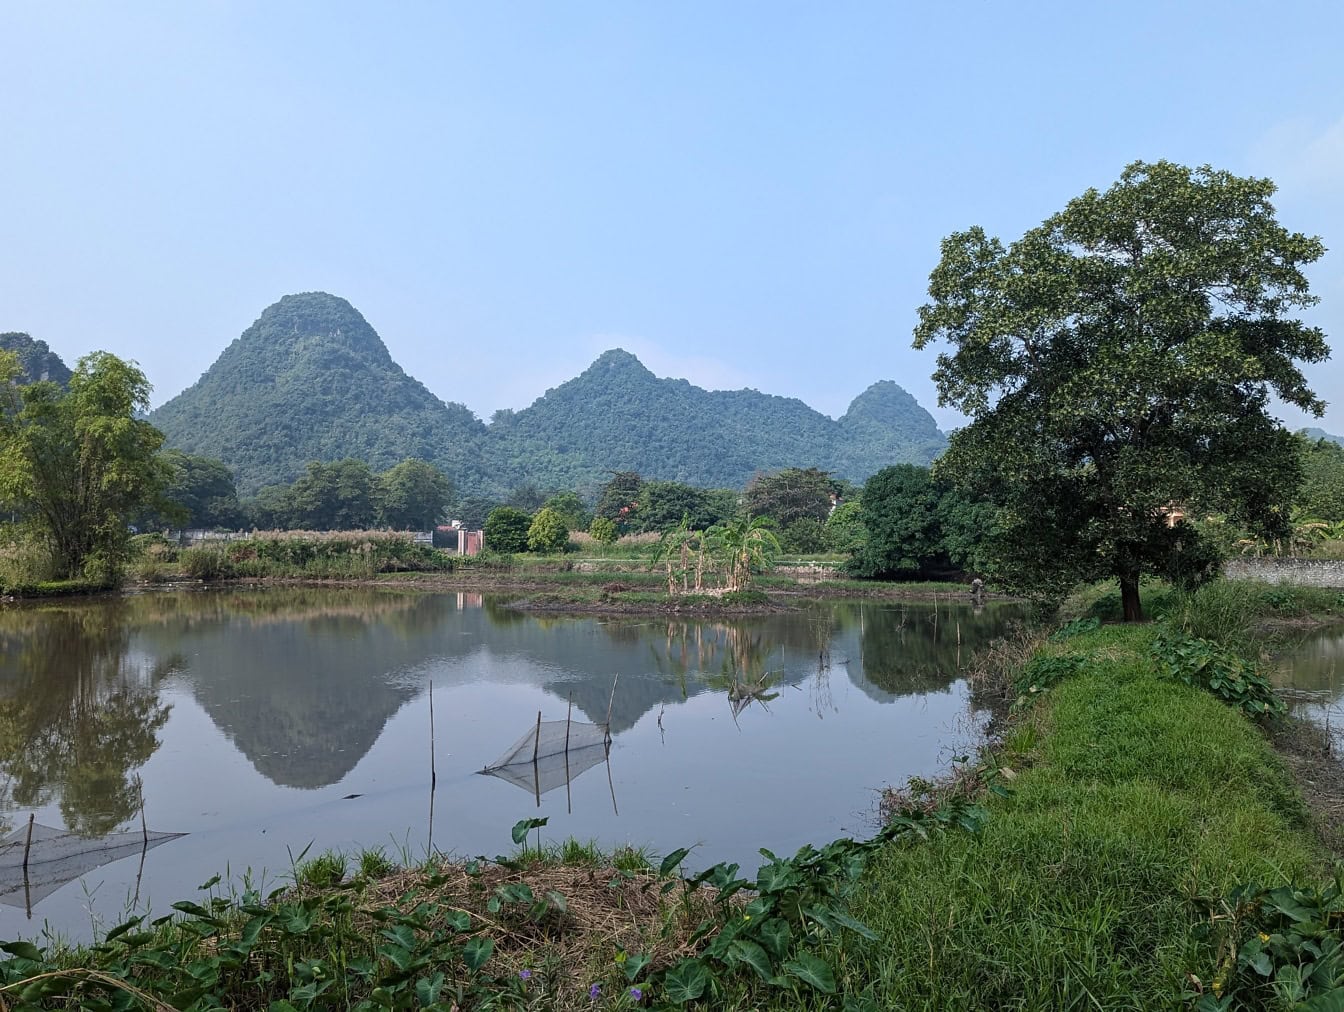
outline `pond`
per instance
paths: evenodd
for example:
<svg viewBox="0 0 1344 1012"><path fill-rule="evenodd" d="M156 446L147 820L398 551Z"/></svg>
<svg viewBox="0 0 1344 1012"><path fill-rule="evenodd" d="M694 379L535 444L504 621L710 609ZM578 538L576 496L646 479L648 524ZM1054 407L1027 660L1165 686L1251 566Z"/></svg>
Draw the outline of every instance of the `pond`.
<svg viewBox="0 0 1344 1012"><path fill-rule="evenodd" d="M1344 626L1334 625L1311 633L1299 644L1280 658L1273 679L1276 686L1293 690L1289 695L1291 712L1325 725L1337 742L1344 742Z"/></svg>
<svg viewBox="0 0 1344 1012"><path fill-rule="evenodd" d="M542 843L573 837L609 848L628 843L662 853L694 844L691 867L730 859L753 869L761 846L779 852L873 830L879 788L942 770L979 725L962 673L973 655L1020 617L1015 606L852 602L816 604L783 614L728 620L535 616L479 595L312 589L147 593L106 600L47 604L0 611L0 832L24 834L28 823L89 837L148 830L185 834L142 853L139 846L64 884L48 883L37 899L0 881L0 939L50 931L77 940L119 922L130 907L163 913L215 874L268 889L283 885L298 854L382 847L391 858L417 860L430 851L491 856L511 850L510 829L521 818L545 816ZM571 734L569 777L533 767L531 754L496 777L478 774L537 726L540 711L548 736Z"/></svg>

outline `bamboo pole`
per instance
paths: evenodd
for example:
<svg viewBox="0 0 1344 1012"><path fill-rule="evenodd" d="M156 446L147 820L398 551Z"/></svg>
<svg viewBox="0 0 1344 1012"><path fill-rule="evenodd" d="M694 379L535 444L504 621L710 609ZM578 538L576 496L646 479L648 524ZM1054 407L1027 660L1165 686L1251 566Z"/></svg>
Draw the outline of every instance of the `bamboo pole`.
<svg viewBox="0 0 1344 1012"><path fill-rule="evenodd" d="M433 791L436 785L435 740L435 730L433 696L433 685L432 680L429 683L429 714L431 773L431 791Z"/></svg>
<svg viewBox="0 0 1344 1012"><path fill-rule="evenodd" d="M29 855L32 839L35 817L35 813L30 813L27 831L22 868L26 881L29 861Z"/></svg>
<svg viewBox="0 0 1344 1012"><path fill-rule="evenodd" d="M610 696L605 728L605 738L609 741L611 737L610 727L612 714L614 705L614 698L617 685L619 678L619 671L614 677Z"/></svg>
<svg viewBox="0 0 1344 1012"><path fill-rule="evenodd" d="M542 714L540 710L538 712L535 736L534 741L534 751L532 760L534 764L538 761L540 732L542 721Z"/></svg>
<svg viewBox="0 0 1344 1012"><path fill-rule="evenodd" d="M572 715L572 695L571 693L567 711L565 745L564 751L567 806L567 812L572 815L572 795L569 756L570 727Z"/></svg>
<svg viewBox="0 0 1344 1012"><path fill-rule="evenodd" d="M144 846L147 847L148 841L147 823L145 813L145 805L143 791L143 781L137 774L137 787L140 803L140 812L142 827L142 838Z"/></svg>

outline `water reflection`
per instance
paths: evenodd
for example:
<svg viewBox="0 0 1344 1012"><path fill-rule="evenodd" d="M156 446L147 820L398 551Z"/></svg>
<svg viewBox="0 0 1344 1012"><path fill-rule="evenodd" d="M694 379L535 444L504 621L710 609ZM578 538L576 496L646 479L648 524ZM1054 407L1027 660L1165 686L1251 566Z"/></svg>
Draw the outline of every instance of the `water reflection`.
<svg viewBox="0 0 1344 1012"><path fill-rule="evenodd" d="M1291 709L1297 714L1323 723L1337 735L1344 734L1344 628L1336 626L1313 634L1280 659L1274 679L1277 685L1296 691L1289 693Z"/></svg>
<svg viewBox="0 0 1344 1012"><path fill-rule="evenodd" d="M89 835L104 834L136 816L140 775L153 827L191 834L149 856L146 885L170 903L225 866L287 867L288 847L387 845L389 833L420 853L437 813L433 842L466 853L497 853L514 821L539 805L556 833L670 849L700 841L703 859L749 861L761 845L784 851L858 830L855 813L872 805L873 787L940 769L952 725L966 719L967 692L959 674L976 649L1007 630L1015 610L850 601L731 621L631 618L540 619L478 596L355 589L151 593L122 599L0 610L0 822L35 811L39 821ZM476 774L537 718L560 722L572 709L572 722L610 729L611 743L573 763L560 792L533 770L527 792ZM77 909L70 887L45 898L42 917ZM605 774L574 775L593 755L607 760ZM136 888L134 869L123 881L128 895Z"/></svg>
<svg viewBox="0 0 1344 1012"><path fill-rule="evenodd" d="M0 771L4 779L3 808L37 809L56 798L66 828L83 836L101 836L128 819L140 808L134 773L157 749L157 735L169 718L170 707L159 702L157 684L181 664L181 657L170 651L152 659L138 656L129 649L130 632L122 608L114 605L101 608L53 608L7 615L0 632Z"/></svg>

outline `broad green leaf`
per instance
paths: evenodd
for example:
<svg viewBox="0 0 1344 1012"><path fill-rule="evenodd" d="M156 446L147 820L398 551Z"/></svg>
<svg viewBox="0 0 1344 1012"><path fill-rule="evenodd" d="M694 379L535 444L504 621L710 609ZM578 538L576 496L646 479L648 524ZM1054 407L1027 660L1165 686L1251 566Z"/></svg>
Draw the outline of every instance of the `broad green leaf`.
<svg viewBox="0 0 1344 1012"><path fill-rule="evenodd" d="M523 844L531 830L543 827L548 823L548 817L529 818L518 821L512 828L511 834L514 844L519 845Z"/></svg>
<svg viewBox="0 0 1344 1012"><path fill-rule="evenodd" d="M752 967L763 980L769 981L774 975L773 968L769 957L761 946L747 939L737 938L730 944L728 955L730 962L742 962Z"/></svg>
<svg viewBox="0 0 1344 1012"><path fill-rule="evenodd" d="M825 961L810 953L802 952L795 960L784 963L784 970L825 994L834 994L836 987L833 972Z"/></svg>
<svg viewBox="0 0 1344 1012"><path fill-rule="evenodd" d="M663 979L663 999L675 1005L681 1005L700 998L708 986L711 978L710 971L703 962L697 959L686 959L666 972Z"/></svg>
<svg viewBox="0 0 1344 1012"><path fill-rule="evenodd" d="M659 870L659 875L667 875L674 869L680 865L685 858L690 852L690 848L679 848L665 856L660 865Z"/></svg>
<svg viewBox="0 0 1344 1012"><path fill-rule="evenodd" d="M470 970L475 971L480 970L490 958L493 952L494 944L492 939L480 935L473 937L464 945L462 953L464 961Z"/></svg>

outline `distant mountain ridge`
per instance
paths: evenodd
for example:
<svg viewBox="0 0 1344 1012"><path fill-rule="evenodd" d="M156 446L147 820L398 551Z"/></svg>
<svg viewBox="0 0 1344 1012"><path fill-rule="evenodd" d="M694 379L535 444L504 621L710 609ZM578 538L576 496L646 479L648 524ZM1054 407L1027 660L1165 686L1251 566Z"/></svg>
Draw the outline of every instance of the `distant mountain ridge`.
<svg viewBox="0 0 1344 1012"><path fill-rule="evenodd" d="M68 385L72 373L60 357L51 351L45 341L34 339L25 332L0 333L0 350L17 352L22 371L21 382L30 383L49 379L63 386Z"/></svg>
<svg viewBox="0 0 1344 1012"><path fill-rule="evenodd" d="M1344 436L1337 435L1329 433L1318 427L1309 427L1298 430L1301 435L1313 440L1317 440L1324 439L1344 446Z"/></svg>
<svg viewBox="0 0 1344 1012"><path fill-rule="evenodd" d="M858 482L890 463L929 463L947 444L931 415L894 381L877 382L860 394L837 421L796 400L749 390L709 392L682 379L659 379L623 349L606 351L577 377L550 390L524 410L498 412L488 427L463 405L442 401L397 365L374 329L347 300L321 292L283 296L232 342L197 382L149 415L174 448L219 458L236 470L240 494L252 494L267 484L293 481L310 461L356 457L381 470L406 457L421 457L445 469L461 494L501 495L529 481L542 489L575 489L591 494L617 469L709 487L741 487L754 473L792 466L816 466Z"/></svg>

